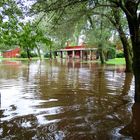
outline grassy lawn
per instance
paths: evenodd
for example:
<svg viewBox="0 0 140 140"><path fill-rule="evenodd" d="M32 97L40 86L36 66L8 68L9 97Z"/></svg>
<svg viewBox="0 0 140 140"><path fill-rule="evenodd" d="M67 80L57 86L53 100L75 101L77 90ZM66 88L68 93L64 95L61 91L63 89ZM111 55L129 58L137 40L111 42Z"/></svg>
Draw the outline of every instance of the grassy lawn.
<svg viewBox="0 0 140 140"><path fill-rule="evenodd" d="M114 58L116 59L111 59L106 62L106 64L117 64L115 65L119 64L117 65L125 64L125 59L123 58Z"/></svg>
<svg viewBox="0 0 140 140"><path fill-rule="evenodd" d="M123 58L114 58L116 59L111 59L107 61L106 60L106 64L113 64L118 65L125 64L125 59ZM12 61L10 60L17 61L24 60L28 60L28 58L0 58L0 60L9 60ZM92 62L97 63L101 63L99 62L101 61L97 60L92 61L94 60L91 61L83 61L83 63L86 62L85 63L89 62L88 63ZM30 60L39 60L39 58L37 57L33 58ZM41 58L44 59L49 59L47 58Z"/></svg>

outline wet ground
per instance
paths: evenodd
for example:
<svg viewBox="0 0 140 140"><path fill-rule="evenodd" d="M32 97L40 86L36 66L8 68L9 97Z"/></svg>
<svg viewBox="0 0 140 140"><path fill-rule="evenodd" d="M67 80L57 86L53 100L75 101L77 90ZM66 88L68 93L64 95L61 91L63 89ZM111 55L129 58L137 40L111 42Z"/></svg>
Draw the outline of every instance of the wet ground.
<svg viewBox="0 0 140 140"><path fill-rule="evenodd" d="M125 67L123 66L106 65L102 66L98 64L90 62L85 62L58 60L51 61L47 60L45 61L33 61L29 62L25 61L17 61L13 62L7 61L2 61L0 64L0 90L1 94L0 115L0 139L3 140L72 140L127 140L138 139L140 135L139 134L140 126L136 121L140 114L138 110L140 109L139 104L134 104L133 98L134 94L134 80L132 74L125 74L124 71ZM133 112L131 111L133 106Z"/></svg>

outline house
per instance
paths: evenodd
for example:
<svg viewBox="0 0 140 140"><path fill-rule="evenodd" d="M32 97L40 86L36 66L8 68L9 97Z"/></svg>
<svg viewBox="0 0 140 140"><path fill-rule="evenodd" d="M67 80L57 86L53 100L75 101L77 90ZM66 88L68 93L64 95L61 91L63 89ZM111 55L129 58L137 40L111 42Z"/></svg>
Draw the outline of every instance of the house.
<svg viewBox="0 0 140 140"><path fill-rule="evenodd" d="M66 52L67 50L67 56L70 58L74 57L77 58L81 58L81 50L85 49L85 47L83 46L66 46L65 49ZM84 51L83 54L85 57L87 55L86 51ZM62 50L62 49L61 48L61 50ZM64 50L64 49L63 48L63 50ZM73 55L73 53L74 53L74 54Z"/></svg>
<svg viewBox="0 0 140 140"><path fill-rule="evenodd" d="M63 58L63 53L66 53L66 58L73 58L88 59L94 59L96 52L97 48L88 48L87 46L83 45L79 46L66 46L66 47L62 49L61 48L59 52L61 53L61 58Z"/></svg>
<svg viewBox="0 0 140 140"><path fill-rule="evenodd" d="M19 56L20 54L20 48L15 48L15 49L4 51L6 52L3 52L2 56L5 58L14 58Z"/></svg>

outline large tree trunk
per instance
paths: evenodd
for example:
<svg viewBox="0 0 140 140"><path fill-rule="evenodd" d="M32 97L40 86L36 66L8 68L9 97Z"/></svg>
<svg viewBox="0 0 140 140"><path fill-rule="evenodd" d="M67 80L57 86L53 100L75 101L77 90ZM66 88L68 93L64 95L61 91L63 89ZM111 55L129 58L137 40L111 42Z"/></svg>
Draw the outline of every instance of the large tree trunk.
<svg viewBox="0 0 140 140"><path fill-rule="evenodd" d="M120 38L123 45L124 55L126 64L126 68L125 71L128 72L132 72L132 55L131 46L130 46L124 33L121 29L119 32L119 34Z"/></svg>
<svg viewBox="0 0 140 140"><path fill-rule="evenodd" d="M136 102L140 102L140 33L137 33L140 31L135 31L136 34L139 34L139 38L138 35L134 41L133 39L133 50L134 54L133 61L133 68L135 79L135 100Z"/></svg>
<svg viewBox="0 0 140 140"><path fill-rule="evenodd" d="M120 14L118 10L119 9L116 9L112 8L114 18L114 22L113 20L112 22L116 28L119 34L119 36L123 46L124 55L126 64L126 70L124 71L128 72L132 72L132 52L131 47L126 37L125 32L124 32L122 27L121 24L120 18Z"/></svg>
<svg viewBox="0 0 140 140"><path fill-rule="evenodd" d="M137 14L138 7L136 2L131 0L127 0L126 4L125 5L125 6L127 10L125 12L129 27L130 33L133 49L133 68L135 80L135 102L140 102L140 26L139 28L140 23L139 16Z"/></svg>

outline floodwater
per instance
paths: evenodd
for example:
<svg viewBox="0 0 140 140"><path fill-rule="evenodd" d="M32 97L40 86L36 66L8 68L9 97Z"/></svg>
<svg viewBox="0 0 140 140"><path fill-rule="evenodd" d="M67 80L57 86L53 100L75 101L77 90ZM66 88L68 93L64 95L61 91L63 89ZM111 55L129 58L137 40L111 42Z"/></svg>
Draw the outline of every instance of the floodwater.
<svg viewBox="0 0 140 140"><path fill-rule="evenodd" d="M134 96L134 79L132 74L124 74L124 66L102 65L90 62L84 62L60 60L55 60L51 61L47 60L45 61L33 61L29 62L25 61L4 61L0 62L0 90L1 94L0 113L0 139L3 140L129 140L138 139L140 135L139 133L140 123L138 125L136 121L140 116L137 110L140 110L139 104L134 104L133 98ZM131 111L133 107L135 111Z"/></svg>

